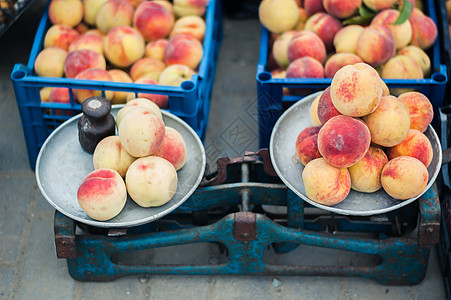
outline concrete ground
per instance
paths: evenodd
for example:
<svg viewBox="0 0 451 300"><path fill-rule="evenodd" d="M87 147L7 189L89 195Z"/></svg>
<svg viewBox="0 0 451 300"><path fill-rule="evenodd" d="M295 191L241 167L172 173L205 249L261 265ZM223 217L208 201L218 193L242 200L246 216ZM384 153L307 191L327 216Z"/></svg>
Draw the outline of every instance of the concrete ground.
<svg viewBox="0 0 451 300"><path fill-rule="evenodd" d="M185 276L181 275L149 276L129 276L105 283L77 282L70 277L65 261L56 257L53 232L53 222L54 210L41 195L28 162L25 143L10 76L14 64L27 62L38 20L45 6L46 0L35 0L32 6L0 40L0 241L0 299L224 299L430 299L445 299L445 293L435 248L431 253L426 277L420 284L413 286L395 286L383 285L373 280L360 278L308 276ZM238 20L224 19L224 35L216 75L209 124L205 146L210 164L218 157L224 155L232 157L241 155L244 150L258 150L257 120L248 113L256 115L256 92L255 73L258 56L260 28L257 20ZM351 261L353 256L309 248L291 254L290 258L293 262L314 260L330 262ZM172 254L189 260L198 251L209 251L208 247L192 248L188 246L179 246ZM233 124L245 131L239 139L233 137Z"/></svg>

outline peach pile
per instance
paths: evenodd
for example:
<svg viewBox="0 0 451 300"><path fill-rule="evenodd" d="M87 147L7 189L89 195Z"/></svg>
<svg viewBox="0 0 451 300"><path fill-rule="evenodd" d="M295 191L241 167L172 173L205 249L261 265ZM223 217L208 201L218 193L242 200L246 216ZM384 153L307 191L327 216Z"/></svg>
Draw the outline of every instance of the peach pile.
<svg viewBox="0 0 451 300"><path fill-rule="evenodd" d="M420 195L424 190L428 181L428 173L427 168L433 160L433 148L428 138L424 133L433 119L433 110L429 99L419 92L406 92L397 97L384 94L384 83L373 67L363 62L343 67L336 72L329 87L318 95L311 104L310 115L312 126L302 129L294 143L296 156L301 164L305 166L302 173L302 177L307 197L316 202L325 205L334 205L344 200L351 189L365 193L373 193L383 188L387 194L396 199L405 200Z"/></svg>
<svg viewBox="0 0 451 300"><path fill-rule="evenodd" d="M203 43L206 30L205 14L208 1L204 0L152 1L130 0L51 0L49 7L49 18L52 24L45 34L43 48L37 57L34 67L37 76L75 78L86 69L95 68L102 69L108 72L110 76L103 74L99 78L99 71L84 73L81 79L143 84L153 84L179 86L182 81L191 80L191 75L196 74L203 56ZM121 91L107 92L107 99L116 104L123 104L136 97ZM168 108L168 96L149 93L136 96L149 98L162 108ZM73 94L73 100L81 104L89 95L100 94L100 91L85 91ZM185 69L180 73L180 67L171 67L183 65ZM166 70L164 78L159 77Z"/></svg>
<svg viewBox="0 0 451 300"><path fill-rule="evenodd" d="M138 98L130 101L117 112L116 123L118 130L118 135L109 136L100 141L97 145L92 156L94 171L83 180L78 190L77 198L81 208L93 219L100 221L108 220L118 215L125 205L128 194L132 200L142 207L162 206L172 199L177 190L178 177L177 172L186 164L187 151L183 136L176 129L165 126L160 109L156 104L146 98Z"/></svg>
<svg viewBox="0 0 451 300"><path fill-rule="evenodd" d="M410 15L401 23L394 24L401 15L402 7L402 1L392 0L307 0L303 1L289 0L263 0L259 7L259 18L262 25L266 27L271 34L268 46L270 50L267 65L267 72L278 74L278 79L287 77L294 78L332 78L337 70L347 65L364 62L376 68L382 78L405 79L420 79L430 76L430 60L425 51L433 45L437 38L437 27L431 18L423 13L420 7L414 7L419 1L408 1L411 6ZM298 58L310 57L317 60L324 67L314 66L310 64L298 64L292 66ZM368 11L364 18L360 18L361 9ZM290 89L288 93L294 94L300 90Z"/></svg>

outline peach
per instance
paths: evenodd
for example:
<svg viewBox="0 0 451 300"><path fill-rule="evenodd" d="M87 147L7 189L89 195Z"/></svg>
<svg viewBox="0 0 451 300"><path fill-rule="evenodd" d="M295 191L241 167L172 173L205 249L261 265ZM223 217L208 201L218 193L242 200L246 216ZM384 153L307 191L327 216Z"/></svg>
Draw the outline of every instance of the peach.
<svg viewBox="0 0 451 300"><path fill-rule="evenodd" d="M74 27L80 23L83 19L84 13L83 4L81 0L51 0L48 9L48 14L50 21L54 24L60 24L69 26Z"/></svg>
<svg viewBox="0 0 451 300"><path fill-rule="evenodd" d="M305 24L305 30L313 32L317 34L323 42L326 48L326 50L331 51L333 50L333 40L335 35L342 27L341 22L336 18L324 12L320 12L315 14L308 18Z"/></svg>
<svg viewBox="0 0 451 300"><path fill-rule="evenodd" d="M106 69L106 62L103 56L100 54L91 50L85 49L80 50L76 50L68 53L64 65L64 72L67 78L74 78L81 72L89 68Z"/></svg>
<svg viewBox="0 0 451 300"><path fill-rule="evenodd" d="M300 162L305 166L309 162L314 159L321 157L321 155L319 152L317 143L318 141L318 133L321 127L322 126L311 126L302 130L299 134L296 140L295 147L296 154Z"/></svg>
<svg viewBox="0 0 451 300"><path fill-rule="evenodd" d="M304 0L303 2L304 8L308 17L313 15L316 13L321 12L325 12L325 10L323 6L323 1L321 0Z"/></svg>
<svg viewBox="0 0 451 300"><path fill-rule="evenodd" d="M176 170L170 162L163 158L155 156L149 156L140 158L133 162L128 169L125 179L127 190L132 200L142 207L153 207L163 205L170 201L176 192L178 179Z"/></svg>
<svg viewBox="0 0 451 300"><path fill-rule="evenodd" d="M135 108L131 109L123 116L118 128L118 134L120 138L122 146L126 149L129 154L135 157L142 157L154 154L158 149L163 141L165 133L165 127L162 119L157 115L145 107L136 106Z"/></svg>
<svg viewBox="0 0 451 300"><path fill-rule="evenodd" d="M427 169L422 162L415 158L407 156L400 156L389 161L384 167L381 174L381 183L384 190L392 197L400 200L404 200L416 197L424 191L427 185L429 175Z"/></svg>
<svg viewBox="0 0 451 300"><path fill-rule="evenodd" d="M410 117L410 128L418 130L421 132L425 132L433 119L434 113L432 104L426 96L418 92L407 92L399 95L398 100L402 102L406 106L409 111Z"/></svg>
<svg viewBox="0 0 451 300"><path fill-rule="evenodd" d="M157 82L161 85L176 86L180 86L183 81L190 81L192 76L196 73L193 70L187 66L179 64L177 64L166 67L160 75L159 82Z"/></svg>
<svg viewBox="0 0 451 300"><path fill-rule="evenodd" d="M325 124L328 120L335 116L340 115L342 115L335 107L332 102L332 100L330 94L330 86L328 86L321 95L318 102L317 113L318 118L321 124Z"/></svg>
<svg viewBox="0 0 451 300"><path fill-rule="evenodd" d="M420 48L416 46L410 45L400 49L397 53L397 55L405 55L411 58L416 61L421 68L423 72L423 77L428 77L431 71L431 64L429 56Z"/></svg>
<svg viewBox="0 0 451 300"><path fill-rule="evenodd" d="M93 28L94 29L90 29L85 32L84 35L96 35L100 37L102 37L102 40L105 36L106 35L102 33L99 29Z"/></svg>
<svg viewBox="0 0 451 300"><path fill-rule="evenodd" d="M162 118L162 114L159 107L153 102L148 99L144 98L134 98L129 101L117 112L116 119L116 124L118 128L123 117L127 112L135 107L139 106L143 106L147 108L152 112L161 118Z"/></svg>
<svg viewBox="0 0 451 300"><path fill-rule="evenodd" d="M326 11L326 12L335 17L341 19L347 18L355 14L362 3L362 0L345 0L347 1L339 0L323 0L323 5Z"/></svg>
<svg viewBox="0 0 451 300"><path fill-rule="evenodd" d="M135 81L141 78L149 78L158 81L161 73L167 66L161 61L156 59L150 58L141 58L133 64L130 70L130 74L131 78Z"/></svg>
<svg viewBox="0 0 451 300"><path fill-rule="evenodd" d="M307 164L302 172L302 180L304 184L306 195L308 198L317 203L330 206L340 203L346 198L350 191L351 185L351 181L348 169L344 168L338 168L331 165L323 158L318 158L311 161Z"/></svg>
<svg viewBox="0 0 451 300"><path fill-rule="evenodd" d="M49 98L50 94L53 89L53 87L44 87L40 89L40 96L41 102L49 102Z"/></svg>
<svg viewBox="0 0 451 300"><path fill-rule="evenodd" d="M83 0L84 14L84 22L85 22L93 27L96 23L96 18L98 11L103 3L104 3L108 0Z"/></svg>
<svg viewBox="0 0 451 300"><path fill-rule="evenodd" d="M104 39L104 52L105 56L109 62L118 67L128 67L144 56L145 48L145 43L142 36L137 30L129 26L117 26L110 30Z"/></svg>
<svg viewBox="0 0 451 300"><path fill-rule="evenodd" d="M178 18L185 16L191 15L195 15L202 16L205 14L206 8L208 4L208 0L174 0L173 3L173 8L175 16Z"/></svg>
<svg viewBox="0 0 451 300"><path fill-rule="evenodd" d="M97 169L88 174L83 180L77 191L77 199L80 206L86 213L90 217L95 220L104 221L111 219L119 214L124 207L127 199L127 192L125 183L121 176L114 170L104 168L106 169Z"/></svg>
<svg viewBox="0 0 451 300"><path fill-rule="evenodd" d="M405 105L394 96L385 96L381 98L378 108L372 113L363 117L363 120L367 125L371 133L371 139L373 143L386 147L392 147L403 141L407 135L410 128L410 117L409 112Z"/></svg>
<svg viewBox="0 0 451 300"><path fill-rule="evenodd" d="M308 56L313 58L322 63L325 61L326 55L326 48L323 41L315 33L305 30L300 32L292 38L289 43L287 52L288 60L290 63L299 58Z"/></svg>
<svg viewBox="0 0 451 300"><path fill-rule="evenodd" d="M142 93L138 93L136 97L148 99L157 104L159 108L165 109L169 107L169 99L167 95L149 93L141 92ZM154 80L150 78L142 77L135 81L135 84L140 85L145 85L143 84L150 85L157 85L158 83ZM131 99L136 98L135 97L131 97L130 93L128 99Z"/></svg>
<svg viewBox="0 0 451 300"><path fill-rule="evenodd" d="M340 168L347 168L357 163L365 154L367 152L371 142L371 136L370 131L364 122L358 119L342 115L338 115L330 119L324 124L322 126L318 134L318 149L322 156L333 166Z"/></svg>
<svg viewBox="0 0 451 300"><path fill-rule="evenodd" d="M356 50L356 54L365 62L375 67L382 65L395 55L396 49L396 45L394 37L390 30L386 26L380 25L372 25L365 28L360 34L357 39Z"/></svg>
<svg viewBox="0 0 451 300"><path fill-rule="evenodd" d="M336 53L356 53L357 40L360 34L364 29L364 27L357 25L350 25L344 27L337 31L334 37L333 42Z"/></svg>
<svg viewBox="0 0 451 300"><path fill-rule="evenodd" d="M64 73L64 63L67 55L67 51L61 48L56 47L43 48L36 58L34 65L35 71L38 76L47 77L63 77Z"/></svg>
<svg viewBox="0 0 451 300"><path fill-rule="evenodd" d="M369 65L364 63L359 63L346 66L337 71L332 79L330 93L333 104L339 112L347 116L358 117L364 116L371 113L376 110L382 95L382 91L381 80L376 70Z"/></svg>
<svg viewBox="0 0 451 300"><path fill-rule="evenodd" d="M169 40L166 46L164 54L164 62L168 65L180 64L185 65L189 67L193 70L197 68L200 63L202 59L203 53L203 48L201 43L194 37L190 35L186 34L179 34L169 39Z"/></svg>
<svg viewBox="0 0 451 300"><path fill-rule="evenodd" d="M291 62L286 71L286 78L324 78L324 69L322 64L315 59L308 56L305 57L302 57L295 60L295 61Z"/></svg>
<svg viewBox="0 0 451 300"><path fill-rule="evenodd" d="M172 3L168 0L152 0L152 1L161 5L167 9L170 13L174 15L175 14L174 11L173 3Z"/></svg>
<svg viewBox="0 0 451 300"><path fill-rule="evenodd" d="M133 81L128 74L122 70L116 69L115 69L108 70L109 75L110 74L112 81L116 82L129 83L133 83ZM134 96L134 94L130 92L114 91L114 92L113 96L111 100L111 104L122 104L126 103L127 97L130 95Z"/></svg>
<svg viewBox="0 0 451 300"><path fill-rule="evenodd" d="M168 37L171 38L178 34L188 34L194 37L201 42L203 42L206 29L206 24L203 18L199 16L195 15L186 16L182 17L175 21L174 25Z"/></svg>
<svg viewBox="0 0 451 300"><path fill-rule="evenodd" d="M381 173L383 168L388 161L387 155L385 153L382 148L376 145L372 145L368 150L361 160L354 165L348 168L350 174L351 180L351 188L356 191L368 193L376 192L378 190L382 187L380 179Z"/></svg>
<svg viewBox="0 0 451 300"><path fill-rule="evenodd" d="M148 1L146 0L124 0L128 2L135 8L141 3L145 1ZM152 0L154 1L156 0Z"/></svg>
<svg viewBox="0 0 451 300"><path fill-rule="evenodd" d="M97 35L91 34L82 34L71 43L68 48L69 52L77 50L88 49L103 55L103 37Z"/></svg>
<svg viewBox="0 0 451 300"><path fill-rule="evenodd" d="M134 9L131 4L124 0L109 0L101 5L97 13L95 22L97 27L102 33L106 34L114 27L122 25L127 26L131 26L133 17Z"/></svg>
<svg viewBox="0 0 451 300"><path fill-rule="evenodd" d="M77 74L76 79L82 79L102 81L112 81L112 77L106 70L98 68L89 68ZM87 98L95 96L102 96L102 92L99 90L77 89L74 89L74 93L79 103L83 103ZM105 98L110 101L113 97L114 93L113 91L105 91Z"/></svg>
<svg viewBox="0 0 451 300"><path fill-rule="evenodd" d="M319 119L317 111L318 109L319 100L321 96L322 93L315 97L310 107L310 117L312 124L312 125L317 126L322 125L321 121Z"/></svg>
<svg viewBox="0 0 451 300"><path fill-rule="evenodd" d="M90 30L90 29L86 23L82 22L83 23L80 23L74 27L73 27L79 34L83 34Z"/></svg>
<svg viewBox="0 0 451 300"><path fill-rule="evenodd" d="M54 89L53 87L49 94L48 102L55 103L59 103L70 104L70 93L68 88L59 87L55 87ZM64 115L69 116L73 115L73 112L69 110L59 109L55 109L54 111L55 115Z"/></svg>
<svg viewBox="0 0 451 300"><path fill-rule="evenodd" d="M298 10L299 10L299 14L298 21L296 25L293 29L297 31L300 31L305 29L305 24L308 18L307 14L305 9L301 7L299 7Z"/></svg>
<svg viewBox="0 0 451 300"><path fill-rule="evenodd" d="M93 163L94 169L98 169L105 168L112 169L118 172L123 179L127 171L132 162L136 160L136 158L130 155L121 144L120 140L118 136L115 135L106 137L99 142L95 148L93 155Z"/></svg>
<svg viewBox="0 0 451 300"><path fill-rule="evenodd" d="M410 21L405 21L404 23L397 25L393 24L398 18L400 13L398 10L392 9L385 9L377 14L372 20L371 25L383 25L387 27L391 32L395 40L396 49L400 49L408 45L412 38L412 27Z"/></svg>
<svg viewBox="0 0 451 300"><path fill-rule="evenodd" d="M433 157L433 151L432 146L429 140L425 134L415 129L410 129L405 139L400 143L394 146L387 149L387 153L389 160L399 156L409 156L414 157L421 161L425 165L426 169L432 161Z"/></svg>
<svg viewBox="0 0 451 300"><path fill-rule="evenodd" d="M73 28L66 25L59 24L55 24L50 27L47 31L44 37L44 48L53 47L59 47L67 51L70 45L80 34Z"/></svg>
<svg viewBox="0 0 451 300"><path fill-rule="evenodd" d="M374 11L380 11L385 9L392 8L394 5L398 0L363 0L363 3L369 8Z"/></svg>
<svg viewBox="0 0 451 300"><path fill-rule="evenodd" d="M425 50L431 47L434 43L437 38L438 34L437 27L433 20L428 16L424 15L419 9L415 8L409 18L410 23L412 28L412 33L411 44Z"/></svg>
<svg viewBox="0 0 451 300"><path fill-rule="evenodd" d="M390 94L390 90L385 82L381 79L381 85L383 90L382 95L383 96L389 96Z"/></svg>
<svg viewBox="0 0 451 300"><path fill-rule="evenodd" d="M262 25L267 28L270 32L275 33L282 33L286 31L291 30L295 27L298 21L299 15L298 7L295 1L291 0L262 0L259 6L259 19Z"/></svg>
<svg viewBox="0 0 451 300"><path fill-rule="evenodd" d="M423 79L423 72L421 68L416 61L408 56L404 55L396 55L387 61L382 67L381 77L385 79Z"/></svg>
<svg viewBox="0 0 451 300"><path fill-rule="evenodd" d="M363 63L362 59L358 56L354 54L350 53L337 53L332 55L327 59L327 60L325 64L325 77L328 78L333 78L336 72L343 67L347 65L352 65L358 63Z"/></svg>
<svg viewBox="0 0 451 300"><path fill-rule="evenodd" d="M272 53L274 58L276 62L279 67L285 69L287 68L289 64L288 57L288 46L291 40L298 32L294 30L290 30L283 33L278 36L274 42L272 48Z"/></svg>
<svg viewBox="0 0 451 300"><path fill-rule="evenodd" d="M182 168L185 164L187 155L187 152L184 140L181 134L177 130L170 127L165 127L165 136L163 141L161 145L158 149L154 154L154 155L165 159L173 165L177 171Z"/></svg>
<svg viewBox="0 0 451 300"><path fill-rule="evenodd" d="M166 46L169 40L165 39L157 39L159 40L152 41L148 43L147 44L145 48L145 57L147 57L155 59L162 61L164 60L164 54Z"/></svg>
<svg viewBox="0 0 451 300"><path fill-rule="evenodd" d="M142 35L145 41L151 41L167 37L172 29L174 22L174 15L169 11L162 5L153 1L147 1L139 4L135 11L133 18L133 25Z"/></svg>

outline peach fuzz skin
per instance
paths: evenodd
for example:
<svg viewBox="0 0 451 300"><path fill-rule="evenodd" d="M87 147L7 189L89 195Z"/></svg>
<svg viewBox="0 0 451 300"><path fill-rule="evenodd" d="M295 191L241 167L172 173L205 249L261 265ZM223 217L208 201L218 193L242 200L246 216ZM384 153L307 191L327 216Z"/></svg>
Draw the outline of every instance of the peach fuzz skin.
<svg viewBox="0 0 451 300"><path fill-rule="evenodd" d="M342 115L335 107L332 102L332 100L330 94L330 85L321 95L318 101L317 114L319 120L321 124L325 124L329 119L338 115Z"/></svg>
<svg viewBox="0 0 451 300"><path fill-rule="evenodd" d="M419 131L414 129L410 129L406 137L402 142L395 146L387 149L387 154L390 159L400 156L408 156L416 158L422 162L427 168L432 161L433 157L433 151L432 146L429 140L426 135Z"/></svg>
<svg viewBox="0 0 451 300"><path fill-rule="evenodd" d="M326 48L323 41L315 33L305 30L300 32L292 38L288 46L287 54L289 63L294 61L299 58L306 57L310 57L315 59L322 64L325 60L326 56Z"/></svg>
<svg viewBox="0 0 451 300"><path fill-rule="evenodd" d="M93 163L94 169L100 169L105 168L112 169L118 172L121 177L124 178L128 168L130 165L136 158L130 155L121 144L119 137L114 135L115 136L109 136L101 140L97 145L94 151L93 156Z"/></svg>
<svg viewBox="0 0 451 300"><path fill-rule="evenodd" d="M162 144L154 154L154 155L165 159L169 161L174 166L177 171L182 168L185 164L187 156L187 152L185 143L183 138L181 134L175 129L170 127L165 127L165 135Z"/></svg>
<svg viewBox="0 0 451 300"><path fill-rule="evenodd" d="M174 15L165 7L159 3L151 1L145 1L138 5L133 16L133 25L142 35L145 41L151 41L160 39L168 36L174 24Z"/></svg>
<svg viewBox="0 0 451 300"><path fill-rule="evenodd" d="M350 191L351 185L351 181L348 169L344 168L337 168L331 165L323 158L318 158L309 162L305 167L302 173L302 177L307 197L317 203L330 206L340 203L346 198Z"/></svg>
<svg viewBox="0 0 451 300"><path fill-rule="evenodd" d="M320 131L321 126L311 126L302 130L299 134L296 140L295 146L296 154L300 162L305 166L309 162L314 159L321 157L321 155L319 152L317 144L318 135L319 129Z"/></svg>
<svg viewBox="0 0 451 300"><path fill-rule="evenodd" d="M432 121L434 116L433 106L429 100L426 96L418 92L407 92L399 95L398 100L402 102L406 106L409 111L411 124L409 128L418 130L421 132L425 132Z"/></svg>
<svg viewBox="0 0 451 300"><path fill-rule="evenodd" d="M83 49L81 50L76 50L68 53L65 60L64 65L64 73L67 78L74 78L81 72L91 68L103 69L104 71L106 68L106 62L103 56L100 54L91 50Z"/></svg>

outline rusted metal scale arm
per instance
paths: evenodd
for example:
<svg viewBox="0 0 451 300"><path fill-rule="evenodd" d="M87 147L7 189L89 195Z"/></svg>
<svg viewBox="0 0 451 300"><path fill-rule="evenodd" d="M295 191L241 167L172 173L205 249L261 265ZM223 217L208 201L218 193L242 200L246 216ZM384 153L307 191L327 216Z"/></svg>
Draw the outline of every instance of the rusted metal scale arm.
<svg viewBox="0 0 451 300"><path fill-rule="evenodd" d="M418 243L423 246L428 245L434 245L439 243L440 233L440 224L441 218L440 203L438 191L436 183L434 183L431 188L424 193L419 199L419 203L420 217L418 231Z"/></svg>

